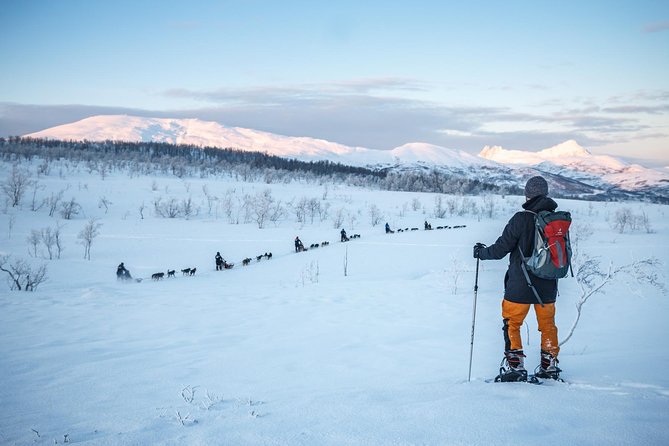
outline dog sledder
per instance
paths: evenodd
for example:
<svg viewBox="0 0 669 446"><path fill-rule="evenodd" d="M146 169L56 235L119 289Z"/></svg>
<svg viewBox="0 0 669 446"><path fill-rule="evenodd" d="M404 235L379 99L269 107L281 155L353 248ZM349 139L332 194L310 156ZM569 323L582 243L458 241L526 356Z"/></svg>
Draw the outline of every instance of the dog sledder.
<svg viewBox="0 0 669 446"><path fill-rule="evenodd" d="M294 243L295 247L295 251L296 253L305 251L307 250L304 246L302 241L300 240L299 236L296 236L295 239Z"/></svg>
<svg viewBox="0 0 669 446"><path fill-rule="evenodd" d="M224 260L220 253L221 252L217 252L215 256L215 260L216 270L217 271L223 270Z"/></svg>
<svg viewBox="0 0 669 446"><path fill-rule="evenodd" d="M132 277L128 269L126 269L123 262L122 262L118 265L116 273L117 279L117 280L121 281L125 281L132 280Z"/></svg>

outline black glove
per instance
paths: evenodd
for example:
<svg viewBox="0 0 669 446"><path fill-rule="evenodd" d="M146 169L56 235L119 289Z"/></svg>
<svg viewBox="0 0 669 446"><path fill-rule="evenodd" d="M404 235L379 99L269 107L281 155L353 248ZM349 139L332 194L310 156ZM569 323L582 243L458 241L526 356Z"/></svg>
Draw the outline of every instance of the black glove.
<svg viewBox="0 0 669 446"><path fill-rule="evenodd" d="M473 257L479 259L480 259L480 254L482 249L486 248L486 245L482 243L476 243L473 248Z"/></svg>

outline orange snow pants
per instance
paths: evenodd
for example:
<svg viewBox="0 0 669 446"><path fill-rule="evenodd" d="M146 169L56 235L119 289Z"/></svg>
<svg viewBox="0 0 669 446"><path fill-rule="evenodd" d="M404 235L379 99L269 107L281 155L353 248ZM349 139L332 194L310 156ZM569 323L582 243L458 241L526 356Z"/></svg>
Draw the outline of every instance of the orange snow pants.
<svg viewBox="0 0 669 446"><path fill-rule="evenodd" d="M505 350L523 350L520 328L529 311L531 305L512 302L505 299L502 302L502 315L504 322ZM541 333L541 349L556 357L559 353L558 336L558 332L555 322L555 303L550 303L543 306L537 304L533 304L538 324L538 329Z"/></svg>

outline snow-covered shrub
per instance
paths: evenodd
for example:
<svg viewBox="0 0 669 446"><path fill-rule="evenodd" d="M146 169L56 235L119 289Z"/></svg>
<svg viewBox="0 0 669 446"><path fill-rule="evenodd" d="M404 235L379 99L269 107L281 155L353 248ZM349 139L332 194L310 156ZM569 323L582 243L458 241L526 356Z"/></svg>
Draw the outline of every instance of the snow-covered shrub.
<svg viewBox="0 0 669 446"><path fill-rule="evenodd" d="M27 291L35 291L37 287L47 279L47 268L45 263L35 267L23 259L19 259L11 260L11 255L7 254L5 255L0 255L0 270L8 274L8 283L10 290Z"/></svg>
<svg viewBox="0 0 669 446"><path fill-rule="evenodd" d="M371 223L372 226L376 226L380 223L383 218L383 216L380 209L376 204L373 203L369 205L368 212L370 217Z"/></svg>
<svg viewBox="0 0 669 446"><path fill-rule="evenodd" d="M68 220L72 219L81 212L81 204L77 203L74 197L70 201L61 203L60 215L63 219Z"/></svg>
<svg viewBox="0 0 669 446"><path fill-rule="evenodd" d="M648 216L644 210L639 214L634 213L631 208L626 207L616 210L612 223L612 227L620 233L624 233L627 228L632 231L645 230L648 234L653 232Z"/></svg>
<svg viewBox="0 0 669 446"><path fill-rule="evenodd" d="M332 218L333 228L337 229L342 227L342 225L346 216L347 211L344 208L340 207L333 213Z"/></svg>
<svg viewBox="0 0 669 446"><path fill-rule="evenodd" d="M437 195L435 198L434 215L435 218L441 219L446 217L446 213L447 209L445 208L443 204L443 200L441 195Z"/></svg>
<svg viewBox="0 0 669 446"><path fill-rule="evenodd" d="M272 194L271 189L265 189L265 190L255 195L252 201L251 210L254 220L260 229L264 228L266 221L270 220L276 223L283 213L283 209L280 201L276 201Z"/></svg>
<svg viewBox="0 0 669 446"><path fill-rule="evenodd" d="M489 194L483 196L482 214L489 218L494 218L495 214L497 203L496 197Z"/></svg>
<svg viewBox="0 0 669 446"><path fill-rule="evenodd" d="M157 216L164 218L177 218L183 216L183 208L180 202L175 198L171 198L165 201L162 200L162 197L159 197L154 200L154 211Z"/></svg>

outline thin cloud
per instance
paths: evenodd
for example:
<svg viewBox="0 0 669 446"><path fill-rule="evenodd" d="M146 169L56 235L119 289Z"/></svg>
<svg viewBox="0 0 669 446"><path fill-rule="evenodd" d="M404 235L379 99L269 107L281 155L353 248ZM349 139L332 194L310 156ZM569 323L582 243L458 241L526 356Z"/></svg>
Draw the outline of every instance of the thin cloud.
<svg viewBox="0 0 669 446"><path fill-rule="evenodd" d="M377 78L359 79L348 81L335 82L330 85L343 92L354 91L359 93L364 92L369 92L382 90L411 91L427 91L429 86L424 83L410 78L388 77ZM320 87L327 88L328 84L321 84Z"/></svg>
<svg viewBox="0 0 669 446"><path fill-rule="evenodd" d="M618 128L632 122L639 122L638 115L642 114L651 115L664 115L669 113L669 92L665 91L643 91L632 95L611 97L606 100L604 104L584 107L579 109L573 109L567 112L568 114L586 116L592 118L596 115L608 115L608 118L599 118L601 123L605 124L607 119L612 119L611 124ZM641 129L645 126L639 125L633 129Z"/></svg>
<svg viewBox="0 0 669 446"><path fill-rule="evenodd" d="M182 21L174 21L167 23L167 27L171 29L184 30L192 30L197 29L203 27L203 23L198 21L193 21L186 20Z"/></svg>
<svg viewBox="0 0 669 446"><path fill-rule="evenodd" d="M669 103L664 105L657 105L653 106L649 105L630 105L614 107L609 107L601 109L603 112L612 113L630 114L639 113L652 114L656 115L669 113Z"/></svg>
<svg viewBox="0 0 669 446"><path fill-rule="evenodd" d="M643 31L647 33L652 33L661 32L669 30L669 20L665 21L663 21L651 23L644 26Z"/></svg>
<svg viewBox="0 0 669 446"><path fill-rule="evenodd" d="M328 83L317 83L283 87L265 86L251 88L206 90L172 89L161 92L164 96L176 98L191 99L207 102L220 103L274 104L287 105L301 103L316 103L329 101L338 98L354 98L358 95L370 95L374 92L385 92L428 91L427 85L412 79L389 77L391 78L374 78Z"/></svg>

